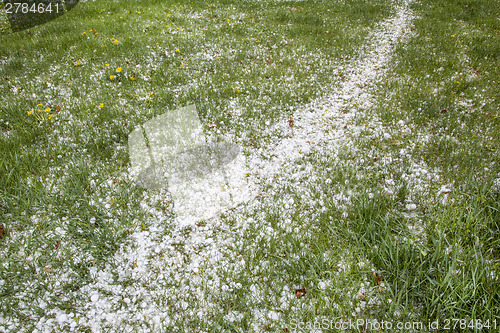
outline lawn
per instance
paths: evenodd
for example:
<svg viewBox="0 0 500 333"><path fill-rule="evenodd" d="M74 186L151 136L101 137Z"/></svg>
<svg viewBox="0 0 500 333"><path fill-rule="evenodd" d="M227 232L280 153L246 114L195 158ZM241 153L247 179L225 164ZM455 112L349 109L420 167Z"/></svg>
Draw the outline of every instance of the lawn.
<svg viewBox="0 0 500 333"><path fill-rule="evenodd" d="M13 32L0 1L0 225L0 331L17 332L339 332L500 331L500 211L499 8L498 2L485 0L201 1L82 1L65 14L45 24ZM245 161L241 169L250 190L248 199L209 218L182 219L173 187L143 188L133 176L128 134L156 117L194 105L207 142L231 142L238 146Z"/></svg>

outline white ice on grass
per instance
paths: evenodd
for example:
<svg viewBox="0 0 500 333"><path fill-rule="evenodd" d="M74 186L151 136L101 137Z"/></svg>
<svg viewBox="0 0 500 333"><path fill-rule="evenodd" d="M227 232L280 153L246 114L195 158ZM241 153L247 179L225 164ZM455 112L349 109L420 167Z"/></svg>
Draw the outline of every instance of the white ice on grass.
<svg viewBox="0 0 500 333"><path fill-rule="evenodd" d="M391 59L395 47L402 38L407 37L412 14L408 7L409 1L404 1L398 10L395 16L383 22L370 36L370 42L365 48L368 52L343 71L348 74L347 78L338 88L325 98L319 99L305 106L293 114L293 127L289 129L292 135L278 142L265 151L258 151L253 160L252 169L258 170L259 178L263 177L270 178L282 169L285 162L296 160L326 144L330 152L340 149L334 147L349 147L350 140L349 136L362 131L366 126L351 124L356 115L355 108L369 109L374 103L375 97L371 95L374 84L384 75L386 67ZM283 120L275 127L280 128L289 127L288 118ZM384 134L386 138L391 136ZM263 160L261 156L267 157ZM380 133L384 130L380 128Z"/></svg>
<svg viewBox="0 0 500 333"><path fill-rule="evenodd" d="M146 196L141 204L142 208L153 216L149 230L135 232L102 270L92 266L89 271L92 282L75 291L65 291L80 302L74 306L80 313L74 318L62 311L56 312L49 318L40 318L36 332L51 332L57 330L72 330L77 322L78 327L89 327L93 332L114 331L172 331L172 326L183 322L183 316L208 320L207 315L212 311L220 311L224 305L212 301L218 297L230 296L238 286L227 283L224 274L230 272L236 275L244 269L248 269L237 253L226 254L236 242L235 231L224 224L217 216L205 221L207 225L194 228L187 235L184 226L195 225L194 220L200 218L200 212L181 207L183 200L181 195L174 195L179 212L188 212L183 224L158 214L152 207L154 203L164 199L168 194L167 189L161 189ZM306 179L310 182L316 181L309 166L299 173L287 174L288 166L308 153L320 151L334 157L340 149L353 148L352 136L366 130L366 126L352 124L356 114L353 108L369 108L375 102L370 90L384 73L396 44L407 35L412 16L408 8L408 1L403 1L394 17L382 22L370 35L365 55L347 67L339 69L347 75L343 83L327 97L310 103L293 114L294 125L291 129L286 118L275 126L282 131L289 131L288 137L272 145L269 149L252 152L248 168L244 168L242 160L235 159L235 164L228 176L242 177L242 173L249 169L249 182L256 184L278 182L289 183ZM252 326L257 332L270 321L281 321L280 311L286 311L296 298L292 290L279 280L277 290L282 290L279 299L280 303L273 309L263 309L259 304L267 295L259 284L253 282L247 291L249 306L254 308ZM238 224L238 232L243 233L251 224L262 223L259 219L246 218L242 211L235 210L233 213ZM391 134L385 133L375 118L371 131L379 131L382 138L391 139ZM57 271L53 274L61 281L70 281L72 272ZM233 311L224 318L229 321L241 321L243 314ZM350 261L343 259L338 264L339 272L349 270L352 265ZM341 206L350 205L350 196L340 193L337 198ZM240 208L249 212L258 212L260 207L251 202ZM264 241L275 236L274 228L264 228L267 233L260 235ZM288 205L288 211L296 209L293 198L284 198L283 206ZM296 308L307 308L307 303L295 303ZM220 192L211 184L213 191L208 193L215 196ZM216 182L223 185L222 176L216 174ZM284 212L282 220L292 223ZM320 287L327 288L329 282L321 282ZM284 173L290 178L275 177ZM188 192L174 189L175 193ZM92 262L86 258L82 262Z"/></svg>

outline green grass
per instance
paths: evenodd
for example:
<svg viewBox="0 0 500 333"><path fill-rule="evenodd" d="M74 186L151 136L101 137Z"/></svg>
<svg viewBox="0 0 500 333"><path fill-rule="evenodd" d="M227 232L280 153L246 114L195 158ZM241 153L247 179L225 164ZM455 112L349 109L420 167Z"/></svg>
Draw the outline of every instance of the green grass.
<svg viewBox="0 0 500 333"><path fill-rule="evenodd" d="M109 320L98 323L103 330L154 330L150 314L139 311L129 315L127 311L155 307L169 331L281 332L296 329L298 323L338 322L355 319L425 323L458 319L500 322L500 234L500 157L500 115L498 107L498 4L488 1L422 0L411 5L416 14L409 39L398 44L388 69L371 92L376 102L371 109L358 108L349 129L363 127L348 133L345 148L317 151L285 166L270 182L260 184L261 194L251 203L223 215L220 221L203 221L189 228L178 227L171 209L174 203L166 190L148 191L138 187L128 175L127 135L139 124L178 107L195 103L209 139L230 137L249 154L283 138L271 126L294 115L294 111L338 88L350 73L340 72L360 55L371 30L394 13L394 4L388 1L191 1L153 1L135 2L85 1L60 18L30 30L11 34L0 26L0 220L8 234L0 240L0 328L10 331L31 331L53 326L40 319L56 320L62 312L72 316L76 331L89 332L90 308L101 306L115 314L123 311L129 318L114 324ZM134 251L134 235L150 231L158 251L148 252L150 278L133 273L142 263L120 254ZM96 290L107 303L93 304L90 299ZM193 273L188 268L195 261L201 266ZM306 294L298 298L295 290L305 288ZM68 322L58 328L71 330Z"/></svg>

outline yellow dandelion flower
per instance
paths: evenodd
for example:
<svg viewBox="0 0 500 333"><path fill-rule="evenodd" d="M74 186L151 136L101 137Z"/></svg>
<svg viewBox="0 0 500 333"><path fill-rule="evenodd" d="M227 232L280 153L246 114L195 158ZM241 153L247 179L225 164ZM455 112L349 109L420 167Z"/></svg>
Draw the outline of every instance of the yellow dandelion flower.
<svg viewBox="0 0 500 333"><path fill-rule="evenodd" d="M29 111L28 114L28 115L32 115L34 110L33 109Z"/></svg>
<svg viewBox="0 0 500 333"><path fill-rule="evenodd" d="M103 108L104 106L104 104L102 102L99 106L99 108Z"/></svg>
<svg viewBox="0 0 500 333"><path fill-rule="evenodd" d="M153 96L155 94L152 92L148 95Z"/></svg>
<svg viewBox="0 0 500 333"><path fill-rule="evenodd" d="M76 66L80 66L82 64L78 61L75 65Z"/></svg>
<svg viewBox="0 0 500 333"><path fill-rule="evenodd" d="M46 111L46 113L50 111L50 108L46 108L44 111L45 113Z"/></svg>
<svg viewBox="0 0 500 333"><path fill-rule="evenodd" d="M54 115L52 113L50 116L49 114L48 120L50 120Z"/></svg>
<svg viewBox="0 0 500 333"><path fill-rule="evenodd" d="M181 67L184 67L184 64L181 64Z"/></svg>
<svg viewBox="0 0 500 333"><path fill-rule="evenodd" d="M152 99L150 98L148 98L148 101L152 101Z"/></svg>
<svg viewBox="0 0 500 333"><path fill-rule="evenodd" d="M115 39L114 42L116 44L120 43L119 42L119 41Z"/></svg>
<svg viewBox="0 0 500 333"><path fill-rule="evenodd" d="M112 80L116 77L114 75L110 75L109 79L110 78Z"/></svg>
<svg viewBox="0 0 500 333"><path fill-rule="evenodd" d="M180 52L180 50L178 48L174 51L176 52Z"/></svg>
<svg viewBox="0 0 500 333"><path fill-rule="evenodd" d="M456 36L456 34L454 34L450 36L452 37L452 38Z"/></svg>
<svg viewBox="0 0 500 333"><path fill-rule="evenodd" d="M136 13L141 14L140 10L139 12Z"/></svg>
<svg viewBox="0 0 500 333"><path fill-rule="evenodd" d="M42 106L42 104L37 104L37 107Z"/></svg>
<svg viewBox="0 0 500 333"><path fill-rule="evenodd" d="M136 79L132 76L130 76L130 80L134 81Z"/></svg>
<svg viewBox="0 0 500 333"><path fill-rule="evenodd" d="M86 34L85 30L82 34Z"/></svg>
<svg viewBox="0 0 500 333"><path fill-rule="evenodd" d="M240 93L242 91L238 89L237 92L238 93Z"/></svg>
<svg viewBox="0 0 500 333"><path fill-rule="evenodd" d="M123 68L120 67L116 68L117 73L118 72L121 72L123 70L121 69Z"/></svg>
<svg viewBox="0 0 500 333"><path fill-rule="evenodd" d="M109 64L105 64L105 66L109 67L110 65Z"/></svg>
<svg viewBox="0 0 500 333"><path fill-rule="evenodd" d="M227 19L227 22L230 23L230 19Z"/></svg>

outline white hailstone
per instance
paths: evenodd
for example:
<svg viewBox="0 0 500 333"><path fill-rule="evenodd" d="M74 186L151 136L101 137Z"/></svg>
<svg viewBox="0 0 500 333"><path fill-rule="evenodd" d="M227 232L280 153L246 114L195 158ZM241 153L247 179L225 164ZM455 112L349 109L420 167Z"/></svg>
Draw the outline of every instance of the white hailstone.
<svg viewBox="0 0 500 333"><path fill-rule="evenodd" d="M91 301L94 303L98 301L99 299L99 294L97 293L93 294L91 297Z"/></svg>
<svg viewBox="0 0 500 333"><path fill-rule="evenodd" d="M410 203L406 205L406 208L409 210L415 210L417 208L416 204L412 203Z"/></svg>

